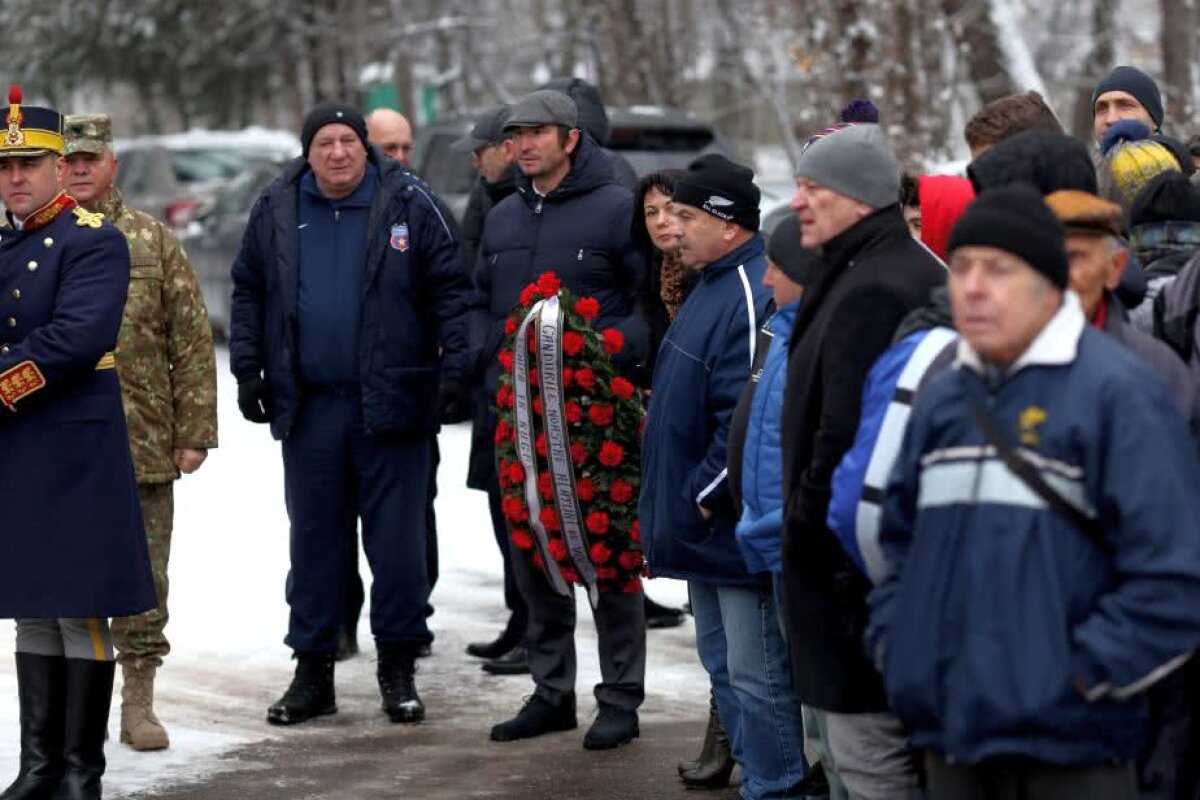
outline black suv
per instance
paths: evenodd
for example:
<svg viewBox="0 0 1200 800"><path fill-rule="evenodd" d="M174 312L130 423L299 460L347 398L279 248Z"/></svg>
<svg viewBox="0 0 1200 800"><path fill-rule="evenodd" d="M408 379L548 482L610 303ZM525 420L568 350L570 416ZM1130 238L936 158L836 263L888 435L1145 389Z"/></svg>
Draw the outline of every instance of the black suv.
<svg viewBox="0 0 1200 800"><path fill-rule="evenodd" d="M639 176L666 168L685 168L696 156L710 152L729 154L728 149L712 126L683 111L643 106L607 109L611 130L607 147L625 157ZM415 135L413 164L415 172L430 184L455 215L460 218L477 175L469 155L453 151L450 145L472 128L474 114L462 114L451 119L420 127Z"/></svg>

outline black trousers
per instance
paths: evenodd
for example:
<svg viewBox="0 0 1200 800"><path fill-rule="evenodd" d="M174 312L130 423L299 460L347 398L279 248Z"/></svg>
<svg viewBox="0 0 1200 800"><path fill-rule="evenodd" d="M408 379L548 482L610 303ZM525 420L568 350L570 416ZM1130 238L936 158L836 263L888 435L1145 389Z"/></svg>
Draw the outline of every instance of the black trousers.
<svg viewBox="0 0 1200 800"><path fill-rule="evenodd" d="M929 797L933 800L1138 800L1139 794L1134 766L1130 764L1063 767L1025 759L1000 758L973 765L948 764L940 754L927 750L926 765Z"/></svg>

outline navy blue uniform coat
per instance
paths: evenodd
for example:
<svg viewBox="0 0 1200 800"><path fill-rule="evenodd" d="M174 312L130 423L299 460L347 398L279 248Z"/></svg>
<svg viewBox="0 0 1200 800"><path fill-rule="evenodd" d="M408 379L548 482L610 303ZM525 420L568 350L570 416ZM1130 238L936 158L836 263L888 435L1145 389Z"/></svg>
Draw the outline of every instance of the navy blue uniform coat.
<svg viewBox="0 0 1200 800"><path fill-rule="evenodd" d="M0 412L0 618L76 618L128 616L154 608L156 601L116 369L96 369L103 356L115 348L129 281L130 259L124 237L107 222L98 228L84 227L69 209L43 227L26 231L0 229L0 374L31 361L44 378L45 385Z"/></svg>

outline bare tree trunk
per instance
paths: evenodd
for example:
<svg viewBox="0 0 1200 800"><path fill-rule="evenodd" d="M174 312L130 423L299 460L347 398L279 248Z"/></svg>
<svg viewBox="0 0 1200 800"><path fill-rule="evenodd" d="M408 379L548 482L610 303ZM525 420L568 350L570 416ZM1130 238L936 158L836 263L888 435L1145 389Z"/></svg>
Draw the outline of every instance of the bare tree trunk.
<svg viewBox="0 0 1200 800"><path fill-rule="evenodd" d="M1195 14L1189 0L1160 0L1161 22L1161 42L1166 119L1180 125L1187 125L1192 119L1193 88L1191 70L1194 40L1197 35Z"/></svg>
<svg viewBox="0 0 1200 800"><path fill-rule="evenodd" d="M1116 0L1093 0L1091 41L1093 45L1077 80L1074 106L1070 124L1071 133L1087 142L1093 140L1093 129L1094 111L1092 101L1092 93L1095 86L1114 62L1114 20Z"/></svg>
<svg viewBox="0 0 1200 800"><path fill-rule="evenodd" d="M959 56L966 61L968 75L979 96L980 103L986 103L1014 93L1016 89L1006 63L996 27L990 12L990 3L977 0L942 0L944 14L948 17L953 35L959 43Z"/></svg>

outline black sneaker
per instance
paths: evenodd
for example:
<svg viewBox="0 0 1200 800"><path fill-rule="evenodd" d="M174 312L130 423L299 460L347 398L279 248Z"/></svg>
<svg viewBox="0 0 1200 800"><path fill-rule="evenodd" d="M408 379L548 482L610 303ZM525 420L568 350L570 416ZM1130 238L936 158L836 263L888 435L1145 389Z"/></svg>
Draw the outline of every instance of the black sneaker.
<svg viewBox="0 0 1200 800"><path fill-rule="evenodd" d="M267 720L271 725L291 725L301 723L318 716L337 713L334 688L334 654L297 653L295 673L292 681L282 698L268 709Z"/></svg>
<svg viewBox="0 0 1200 800"><path fill-rule="evenodd" d="M600 703L598 716L585 735L583 745L585 749L594 750L611 749L625 745L640 735L637 712L606 703Z"/></svg>
<svg viewBox="0 0 1200 800"><path fill-rule="evenodd" d="M512 741L530 738L553 732L572 730L577 727L574 697L565 698L556 705L535 694L526 703L519 713L513 718L492 727L490 738L494 741Z"/></svg>
<svg viewBox="0 0 1200 800"><path fill-rule="evenodd" d="M422 721L425 716L425 708L417 693L415 685L415 660L416 648L407 644L401 645L394 644L378 646L377 676L382 700L382 709L393 723L414 723Z"/></svg>

